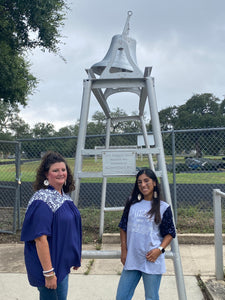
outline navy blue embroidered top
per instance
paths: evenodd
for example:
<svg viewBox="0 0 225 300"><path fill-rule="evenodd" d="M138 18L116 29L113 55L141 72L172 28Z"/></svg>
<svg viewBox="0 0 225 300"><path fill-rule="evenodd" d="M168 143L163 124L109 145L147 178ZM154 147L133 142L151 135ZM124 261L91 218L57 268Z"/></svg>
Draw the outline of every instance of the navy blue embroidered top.
<svg viewBox="0 0 225 300"><path fill-rule="evenodd" d="M36 192L30 200L29 202L24 221L20 240L25 242L24 254L25 256L25 263L30 284L37 287L45 285L45 279L43 275L43 270L40 262L38 256L34 239L43 235L47 235L49 245L52 264L57 277L57 282L60 283L70 271L71 266L79 267L81 262L82 233L80 213L70 197L64 193L61 196L54 188L50 187L47 189L42 189Z"/></svg>
<svg viewBox="0 0 225 300"><path fill-rule="evenodd" d="M159 226L160 230L160 233L162 237L167 236L165 235L170 234L174 239L176 235L176 231L174 226L171 208L169 205L163 214L162 220ZM127 227L129 212L129 208L130 208L127 204L124 209L123 214L121 220L118 226L126 232L127 231Z"/></svg>

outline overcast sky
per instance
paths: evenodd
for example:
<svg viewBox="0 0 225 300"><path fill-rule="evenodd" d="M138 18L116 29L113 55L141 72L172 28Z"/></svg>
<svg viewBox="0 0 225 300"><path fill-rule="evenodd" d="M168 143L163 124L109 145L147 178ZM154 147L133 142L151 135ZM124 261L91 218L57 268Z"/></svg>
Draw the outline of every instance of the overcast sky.
<svg viewBox="0 0 225 300"><path fill-rule="evenodd" d="M37 89L33 95L29 97L28 106L20 111L21 118L32 126L38 122L49 122L55 125L55 129L74 124L80 117L83 86L83 79L88 78L85 70L103 59L108 49L113 36L122 33L127 17L127 13L130 9L133 13L130 22L130 29L129 36L135 39L137 43L136 53L138 66L142 71L147 66L153 66L152 75L155 79L155 85L158 107L158 111L173 105L182 105L196 93L212 93L222 100L225 94L225 0L193 0L185 1L179 0L163 1L141 0L116 0L112 1L102 0L71 0L71 10L68 14L62 32L64 45L60 46L62 56L66 59L66 63L58 56L36 49L28 56L32 65L31 71L40 81ZM137 110L137 98L128 98L120 101L114 96L109 101L112 108L119 107L129 113ZM96 99L92 96L89 119L95 111L102 111Z"/></svg>

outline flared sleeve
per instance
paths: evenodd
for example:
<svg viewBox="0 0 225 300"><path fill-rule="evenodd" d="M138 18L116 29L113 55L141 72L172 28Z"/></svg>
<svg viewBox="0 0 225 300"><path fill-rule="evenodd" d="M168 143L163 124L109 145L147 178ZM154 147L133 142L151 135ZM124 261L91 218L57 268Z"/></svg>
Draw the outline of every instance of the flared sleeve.
<svg viewBox="0 0 225 300"><path fill-rule="evenodd" d="M25 217L21 234L21 241L32 241L38 237L42 236L43 235L51 236L51 230L53 217L53 213L52 211L46 203L40 200L34 200L28 208Z"/></svg>

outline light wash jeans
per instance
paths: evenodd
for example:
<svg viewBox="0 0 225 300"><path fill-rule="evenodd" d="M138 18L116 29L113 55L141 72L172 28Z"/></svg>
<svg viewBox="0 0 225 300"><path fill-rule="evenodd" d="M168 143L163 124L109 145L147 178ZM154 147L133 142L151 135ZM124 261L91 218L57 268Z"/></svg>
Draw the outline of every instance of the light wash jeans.
<svg viewBox="0 0 225 300"><path fill-rule="evenodd" d="M131 300L133 296L136 287L139 282L141 277L142 277L144 285L145 293L145 300L159 300L159 289L162 275L160 274L147 274L140 271L134 270L125 270L123 269L118 286L116 300Z"/></svg>
<svg viewBox="0 0 225 300"><path fill-rule="evenodd" d="M44 286L42 287L38 287L38 289L40 293L40 300L65 300L67 299L68 287L68 275L57 285L57 289L49 289Z"/></svg>

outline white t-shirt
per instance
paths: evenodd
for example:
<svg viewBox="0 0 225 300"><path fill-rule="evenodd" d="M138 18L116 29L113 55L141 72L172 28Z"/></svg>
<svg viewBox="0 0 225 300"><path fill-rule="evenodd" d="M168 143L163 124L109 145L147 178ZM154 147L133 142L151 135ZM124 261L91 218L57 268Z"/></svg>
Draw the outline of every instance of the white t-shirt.
<svg viewBox="0 0 225 300"><path fill-rule="evenodd" d="M138 270L148 274L162 274L166 272L164 254L160 255L155 262L149 262L146 258L146 254L152 249L156 248L160 246L163 238L160 234L159 226L154 221L154 215L151 219L147 213L151 208L152 201L143 200L139 202L134 204L130 208L128 220L127 233L127 250L128 248L127 256L124 268L126 270ZM160 210L161 218L169 205L165 201L160 201Z"/></svg>

